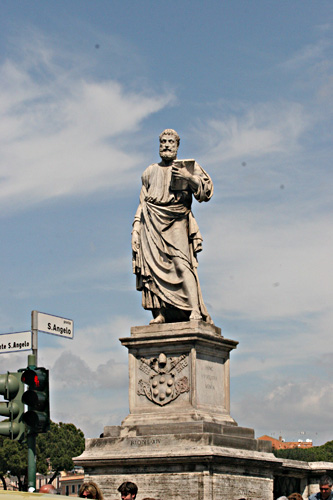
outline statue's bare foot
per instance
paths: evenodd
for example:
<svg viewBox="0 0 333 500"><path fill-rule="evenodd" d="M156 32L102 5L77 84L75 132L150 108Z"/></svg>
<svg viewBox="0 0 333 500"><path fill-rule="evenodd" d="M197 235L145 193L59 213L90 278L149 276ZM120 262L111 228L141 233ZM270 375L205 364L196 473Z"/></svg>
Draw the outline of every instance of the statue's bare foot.
<svg viewBox="0 0 333 500"><path fill-rule="evenodd" d="M189 320L202 320L202 317L199 311L197 310L192 310L191 314L189 318Z"/></svg>
<svg viewBox="0 0 333 500"><path fill-rule="evenodd" d="M206 320L204 320L208 323L213 325L214 323L210 315L207 315Z"/></svg>
<svg viewBox="0 0 333 500"><path fill-rule="evenodd" d="M152 324L161 324L165 323L165 316L161 313L159 313L157 317L152 320L151 320L149 324L151 325Z"/></svg>

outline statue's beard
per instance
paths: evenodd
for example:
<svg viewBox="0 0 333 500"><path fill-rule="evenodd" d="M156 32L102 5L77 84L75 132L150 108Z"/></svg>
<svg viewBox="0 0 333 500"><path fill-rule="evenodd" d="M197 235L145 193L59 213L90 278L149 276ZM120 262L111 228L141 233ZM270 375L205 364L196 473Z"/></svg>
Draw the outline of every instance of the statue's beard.
<svg viewBox="0 0 333 500"><path fill-rule="evenodd" d="M168 161L176 159L177 155L177 149L176 151L164 150L165 151L160 151L160 156L162 160Z"/></svg>

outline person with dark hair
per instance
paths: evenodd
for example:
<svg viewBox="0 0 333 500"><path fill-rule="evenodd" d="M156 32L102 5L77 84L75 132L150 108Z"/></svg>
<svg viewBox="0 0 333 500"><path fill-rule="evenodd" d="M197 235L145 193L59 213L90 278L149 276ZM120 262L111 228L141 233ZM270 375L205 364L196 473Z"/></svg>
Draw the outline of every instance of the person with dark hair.
<svg viewBox="0 0 333 500"><path fill-rule="evenodd" d="M138 488L136 484L132 482L128 481L127 482L123 482L118 488L119 493L120 491L121 496L121 500L135 500L138 490Z"/></svg>
<svg viewBox="0 0 333 500"><path fill-rule="evenodd" d="M103 500L103 496L102 492L99 487L96 483L92 481L88 481L83 483L80 488L78 496L82 498L88 499Z"/></svg>
<svg viewBox="0 0 333 500"><path fill-rule="evenodd" d="M319 485L320 492L313 494L309 497L309 500L333 500L332 485L333 482L331 477L327 475L325 475L320 478Z"/></svg>

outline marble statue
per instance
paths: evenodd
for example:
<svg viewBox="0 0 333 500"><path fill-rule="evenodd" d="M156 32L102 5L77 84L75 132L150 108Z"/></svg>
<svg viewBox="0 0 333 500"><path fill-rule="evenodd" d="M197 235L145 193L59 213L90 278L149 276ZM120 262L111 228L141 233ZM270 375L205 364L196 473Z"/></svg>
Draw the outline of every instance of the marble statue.
<svg viewBox="0 0 333 500"><path fill-rule="evenodd" d="M159 151L162 162L149 165L142 175L142 185L139 205L134 218L132 234L133 271L136 276L136 288L142 292L142 304L145 309L152 311L153 319L149 324L194 320L203 320L209 323L213 323L204 304L197 274L197 253L202 250L202 237L191 209L193 195L199 202L209 201L213 194L213 184L211 178L195 160L178 160L177 155L180 139L176 131L167 128L161 134Z"/></svg>

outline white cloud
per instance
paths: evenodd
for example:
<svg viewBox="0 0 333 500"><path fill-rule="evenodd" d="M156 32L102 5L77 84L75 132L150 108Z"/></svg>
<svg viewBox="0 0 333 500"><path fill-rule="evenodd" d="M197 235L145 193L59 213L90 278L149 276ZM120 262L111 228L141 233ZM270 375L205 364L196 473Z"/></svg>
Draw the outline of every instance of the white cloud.
<svg viewBox="0 0 333 500"><path fill-rule="evenodd" d="M96 365L94 369L90 369L85 359L87 356L81 358L72 352L64 351L55 362L52 368L53 386L55 390L62 390L68 388L78 390L82 388L86 391L92 392L98 390L117 388L123 387L125 391L128 383L128 368L126 358L122 363L110 358L107 362Z"/></svg>
<svg viewBox="0 0 333 500"><path fill-rule="evenodd" d="M96 437L102 432L105 425L119 425L120 421L128 414L128 370L127 349L121 346L119 337L130 333L129 322L127 318L118 317L107 323L78 330L75 334L74 341L69 343L69 348L60 343L55 347L45 347L41 353L39 364L50 367L50 385L52 393L51 409L52 419L58 421L73 422L77 427L81 428L87 437ZM55 362L50 361L56 357Z"/></svg>
<svg viewBox="0 0 333 500"><path fill-rule="evenodd" d="M95 80L82 76L76 67L76 72L66 71L56 65L56 55L53 51L42 48L37 44L35 51L31 51L22 68L20 60L8 60L0 66L1 123L0 130L1 155L0 160L0 203L3 208L22 206L59 196L69 196L96 191L108 187L119 188L126 180L126 173L137 164L138 158L125 150L127 132L135 133L144 119L168 105L172 100L171 94L154 95L152 91L141 92L127 91L117 82L110 80Z"/></svg>
<svg viewBox="0 0 333 500"><path fill-rule="evenodd" d="M282 66L289 70L294 72L298 71L306 66L316 64L325 57L326 50L330 47L329 41L322 38L314 43L308 44L300 48L300 50L293 54L290 58L283 62ZM330 27L326 24L326 30Z"/></svg>
<svg viewBox="0 0 333 500"><path fill-rule="evenodd" d="M259 103L255 106L244 108L239 114L219 119L209 120L205 129L204 141L207 145L209 150L205 156L206 163L216 163L229 161L238 158L257 158L274 153L289 153L298 149L300 138L309 125L309 120L303 106L296 102L286 102L274 103ZM197 132L202 138L202 130Z"/></svg>
<svg viewBox="0 0 333 500"><path fill-rule="evenodd" d="M320 445L332 439L330 428L330 415L333 410L332 393L333 387L332 383L328 382L317 376L312 378L308 377L301 381L297 380L291 381L283 377L275 378L274 383L270 383L263 389L259 393L254 386L250 396L245 396L233 404L233 416L245 425L253 426L255 424L257 437L263 434L272 435L274 431L279 433L287 440L312 439L315 445Z"/></svg>
<svg viewBox="0 0 333 500"><path fill-rule="evenodd" d="M53 369L53 360L57 369L61 371L62 365L67 366L67 362L71 355L76 360L81 359L91 372L96 371L97 367L101 368L103 371L107 371L111 359L115 360L122 365L127 363L127 349L121 346L119 341L119 337L130 335L130 318L118 316L114 316L103 324L97 323L77 330L74 323L74 339L66 341L65 346L63 339L59 338L59 342L49 343L49 347L44 347L40 355L40 363L46 363ZM65 361L61 361L63 356L65 356Z"/></svg>
<svg viewBox="0 0 333 500"><path fill-rule="evenodd" d="M266 209L257 210L252 208L247 211L233 209L232 213L228 212L227 207L215 207L214 214L210 214L210 232L205 235L205 272L211 276L209 283L209 301L216 309L221 308L226 312L241 313L252 319L269 319L294 318L326 311L333 300L333 272L330 263L333 247L333 238L328 228L332 227L333 221L329 215L314 215L311 219L295 213L292 225L285 213L275 215L278 210L268 202Z"/></svg>

